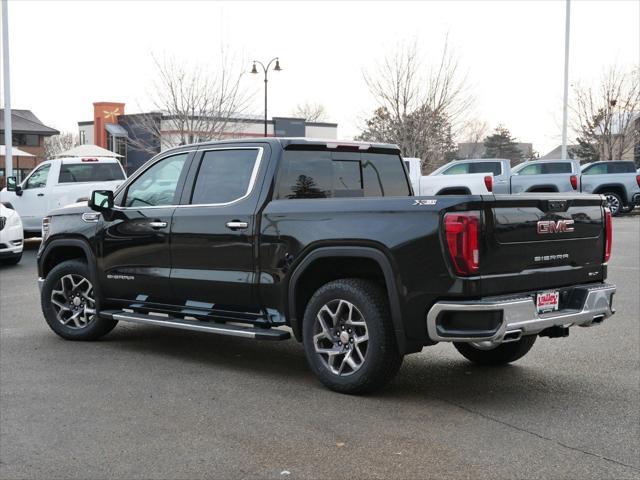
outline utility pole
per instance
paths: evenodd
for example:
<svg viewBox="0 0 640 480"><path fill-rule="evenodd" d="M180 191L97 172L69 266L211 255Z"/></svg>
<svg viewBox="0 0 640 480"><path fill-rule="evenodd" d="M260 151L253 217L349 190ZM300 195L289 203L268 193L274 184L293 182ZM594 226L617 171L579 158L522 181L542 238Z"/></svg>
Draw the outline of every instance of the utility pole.
<svg viewBox="0 0 640 480"><path fill-rule="evenodd" d="M5 150L5 178L12 176L13 172L12 166L12 132L11 113L10 90L10 75L9 52L8 17L8 0L2 0L2 42L3 64L4 90L4 126Z"/></svg>
<svg viewBox="0 0 640 480"><path fill-rule="evenodd" d="M561 159L566 160L568 156L567 147L567 134L568 112L568 86L569 64L570 25L570 0L566 0L565 46L564 82L563 116L562 133L562 140Z"/></svg>
<svg viewBox="0 0 640 480"><path fill-rule="evenodd" d="M2 0L2 41L3 63L4 91L4 127L5 149L5 179L13 174L12 163L12 133L11 114L10 91L10 77L9 54L8 16L8 0Z"/></svg>

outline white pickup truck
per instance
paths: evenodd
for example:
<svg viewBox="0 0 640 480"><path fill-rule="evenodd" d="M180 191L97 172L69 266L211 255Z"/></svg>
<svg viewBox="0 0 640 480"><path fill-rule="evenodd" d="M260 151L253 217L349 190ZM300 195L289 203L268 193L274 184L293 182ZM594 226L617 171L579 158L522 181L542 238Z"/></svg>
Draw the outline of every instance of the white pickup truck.
<svg viewBox="0 0 640 480"><path fill-rule="evenodd" d="M405 158L403 159L409 175L415 195L423 196L442 195L479 195L488 194L493 191L493 174L488 172L482 173L449 174L445 175L439 174L443 167L426 176L422 175L421 170L421 160L418 158Z"/></svg>
<svg viewBox="0 0 640 480"><path fill-rule="evenodd" d="M114 190L127 179L125 173L118 159L103 157L87 157L83 158L71 157L69 158L59 158L46 161L37 166L21 184L16 184L15 177L7 177L7 187L0 190L0 202L9 203L20 215L26 236L33 236L40 233L42 219L51 210L88 199L92 191L101 189Z"/></svg>

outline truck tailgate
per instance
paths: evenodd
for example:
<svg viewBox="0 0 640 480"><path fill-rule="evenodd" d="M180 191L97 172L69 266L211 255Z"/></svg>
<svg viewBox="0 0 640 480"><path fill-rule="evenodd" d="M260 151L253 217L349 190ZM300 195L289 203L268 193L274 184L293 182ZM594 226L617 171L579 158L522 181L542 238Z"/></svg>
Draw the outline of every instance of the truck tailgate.
<svg viewBox="0 0 640 480"><path fill-rule="evenodd" d="M511 291L518 291L521 284L531 288L547 288L603 280L605 271L603 265L605 241L603 197L595 195L537 195L498 196L484 202L485 228L480 270L484 290L503 289L509 286Z"/></svg>

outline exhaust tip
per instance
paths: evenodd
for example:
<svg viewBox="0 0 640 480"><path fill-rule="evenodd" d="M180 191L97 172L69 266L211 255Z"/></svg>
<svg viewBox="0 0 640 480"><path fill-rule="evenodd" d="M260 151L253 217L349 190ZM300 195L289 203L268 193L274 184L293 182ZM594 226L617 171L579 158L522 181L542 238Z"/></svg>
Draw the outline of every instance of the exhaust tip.
<svg viewBox="0 0 640 480"><path fill-rule="evenodd" d="M604 315L597 315L599 316L595 316L592 321L592 324L600 324L604 321L605 317Z"/></svg>
<svg viewBox="0 0 640 480"><path fill-rule="evenodd" d="M503 343L510 342L514 342L520 340L522 336L522 330L516 330L512 331L509 331L504 334L502 341Z"/></svg>

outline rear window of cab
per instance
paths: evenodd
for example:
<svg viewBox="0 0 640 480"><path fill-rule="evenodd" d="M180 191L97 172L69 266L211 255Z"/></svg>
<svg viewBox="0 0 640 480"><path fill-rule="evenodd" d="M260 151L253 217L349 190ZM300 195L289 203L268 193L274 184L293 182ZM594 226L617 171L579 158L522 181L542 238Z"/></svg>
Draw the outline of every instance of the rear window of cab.
<svg viewBox="0 0 640 480"><path fill-rule="evenodd" d="M63 163L61 166L58 181L58 183L93 182L121 180L124 180L125 176L118 163Z"/></svg>
<svg viewBox="0 0 640 480"><path fill-rule="evenodd" d="M408 179L400 156L396 154L375 153L286 150L283 154L277 182L276 199L285 199L365 197L409 196L411 192Z"/></svg>

